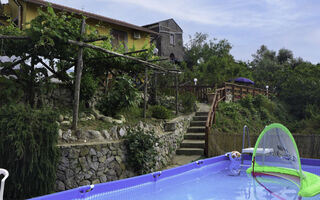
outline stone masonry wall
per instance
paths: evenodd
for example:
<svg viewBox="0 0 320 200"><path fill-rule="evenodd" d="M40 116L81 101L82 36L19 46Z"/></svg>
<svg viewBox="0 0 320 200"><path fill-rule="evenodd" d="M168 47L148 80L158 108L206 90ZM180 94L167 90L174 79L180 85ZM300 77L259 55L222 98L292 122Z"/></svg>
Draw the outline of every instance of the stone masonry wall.
<svg viewBox="0 0 320 200"><path fill-rule="evenodd" d="M96 184L131 177L137 175L128 166L126 162L126 148L122 139L114 141L99 141L73 144L67 143L59 145L61 156L57 171L56 191L60 191L78 187L83 185ZM158 152L156 167L155 171L159 170L169 164L180 144L192 118L192 114L188 116L180 117L173 120L168 123L164 124L163 128L157 128L151 125L147 125L142 123L138 125L145 129L153 129L160 137L159 145L155 147ZM118 128L119 133L121 131L123 136L123 128Z"/></svg>

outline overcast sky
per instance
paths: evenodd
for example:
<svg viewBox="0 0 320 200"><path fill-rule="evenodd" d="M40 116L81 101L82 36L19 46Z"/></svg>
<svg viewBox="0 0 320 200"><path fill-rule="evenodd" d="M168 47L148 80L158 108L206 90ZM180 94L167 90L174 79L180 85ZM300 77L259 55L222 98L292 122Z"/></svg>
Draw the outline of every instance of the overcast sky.
<svg viewBox="0 0 320 200"><path fill-rule="evenodd" d="M226 39L233 45L232 53L236 59L246 61L252 59L252 54L264 43L269 49L278 50L281 48L286 48L292 50L295 57L301 57L305 60L320 64L320 0L48 0L51 2L71 7L121 20L138 25L144 25L170 18L174 19L184 31L184 44L188 41L189 35L194 35L195 32L201 32L209 34L211 38Z"/></svg>

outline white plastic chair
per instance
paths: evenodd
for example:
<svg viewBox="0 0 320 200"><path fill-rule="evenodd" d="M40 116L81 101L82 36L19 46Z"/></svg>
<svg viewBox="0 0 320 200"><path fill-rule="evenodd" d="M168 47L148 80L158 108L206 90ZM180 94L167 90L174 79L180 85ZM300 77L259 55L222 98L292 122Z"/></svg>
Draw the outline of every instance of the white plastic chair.
<svg viewBox="0 0 320 200"><path fill-rule="evenodd" d="M0 197L0 200L3 200L3 196L4 192L5 181L9 175L9 172L5 169L0 168L0 176L1 174L5 176L4 177L1 181Z"/></svg>

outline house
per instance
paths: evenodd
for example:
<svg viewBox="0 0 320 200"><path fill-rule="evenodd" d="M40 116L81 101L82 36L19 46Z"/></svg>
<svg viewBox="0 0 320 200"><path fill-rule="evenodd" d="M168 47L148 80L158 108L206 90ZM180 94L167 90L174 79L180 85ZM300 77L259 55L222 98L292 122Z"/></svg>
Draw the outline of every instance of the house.
<svg viewBox="0 0 320 200"><path fill-rule="evenodd" d="M113 37L112 42L113 46L117 47L122 43L126 48L126 49L134 47L136 51L137 50L150 47L151 37L155 37L157 33L149 29L122 21L91 13L57 4L41 0L8 0L8 4L1 4L0 9L0 25L5 25L7 24L6 20L10 18L13 20L16 25L22 29L28 25L26 24L33 19L38 16L38 9L40 8L45 9L49 4L57 13L62 11L70 13L74 13L75 15L80 17L82 15L87 17L86 23L91 26L95 26L99 34L102 35L110 33Z"/></svg>
<svg viewBox="0 0 320 200"><path fill-rule="evenodd" d="M183 43L183 31L179 25L178 25L174 19L169 19L165 20L142 26L156 32L160 34L152 38L155 41L159 56L164 57L170 58L171 61L177 62L181 62L183 59L184 54Z"/></svg>

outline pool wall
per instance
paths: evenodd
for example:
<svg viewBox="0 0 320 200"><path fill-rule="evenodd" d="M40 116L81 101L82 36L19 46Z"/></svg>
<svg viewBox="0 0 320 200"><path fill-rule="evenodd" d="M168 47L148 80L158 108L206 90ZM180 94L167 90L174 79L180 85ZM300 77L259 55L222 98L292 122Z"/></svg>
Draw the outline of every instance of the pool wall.
<svg viewBox="0 0 320 200"><path fill-rule="evenodd" d="M150 182L155 182L159 180L173 176L195 169L205 166L220 162L221 161L230 160L224 155L219 156L202 160L196 161L189 164L166 170L152 173L144 175L116 181L98 184L93 186L92 191L90 185L84 186L77 188L61 192L39 197L33 198L35 200L49 200L60 199L58 200L82 199L93 196L110 191L117 190L142 184ZM301 163L304 165L316 166L320 166L320 159L301 159ZM251 156L244 155L244 159L248 165L250 164ZM215 170L219 171L225 169L220 165L215 166Z"/></svg>

